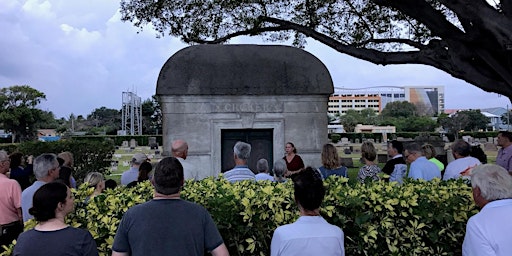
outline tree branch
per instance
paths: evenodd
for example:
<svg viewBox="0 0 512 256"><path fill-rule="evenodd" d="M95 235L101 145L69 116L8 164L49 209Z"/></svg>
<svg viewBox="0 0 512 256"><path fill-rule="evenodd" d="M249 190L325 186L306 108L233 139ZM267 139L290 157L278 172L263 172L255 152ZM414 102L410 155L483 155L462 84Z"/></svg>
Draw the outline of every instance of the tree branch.
<svg viewBox="0 0 512 256"><path fill-rule="evenodd" d="M512 0L500 0L501 10L506 17L511 18L512 16Z"/></svg>
<svg viewBox="0 0 512 256"><path fill-rule="evenodd" d="M364 26L369 34L372 35L373 33L373 32L370 27L366 20L361 13L357 11L357 10L353 4L352 1L345 1L349 6L359 18L359 19L363 21Z"/></svg>
<svg viewBox="0 0 512 256"><path fill-rule="evenodd" d="M244 30L229 34L223 37L218 38L213 40L205 40L198 38L191 38L183 36L182 39L185 43L189 43L210 44L217 44L224 43L235 37L242 36L246 35L253 36L266 32L273 32L291 30L291 28L288 28L284 26L275 26L271 27L264 27L260 28L256 27L251 29Z"/></svg>
<svg viewBox="0 0 512 256"><path fill-rule="evenodd" d="M463 43L449 44L448 42L440 40L432 40L418 51L390 52L383 52L371 49L359 48L354 46L342 44L332 38L301 25L270 17L261 17L264 21L280 25L299 32L318 41L339 52L380 65L399 64L422 64L432 66L448 73L455 77L479 86L482 90L508 95L512 95L512 88L506 81L502 80L494 79L488 66L474 65L470 60L476 58L472 54L475 49L467 48Z"/></svg>
<svg viewBox="0 0 512 256"><path fill-rule="evenodd" d="M365 41L353 44L351 45L358 47L363 46L369 43L383 44L388 43L393 43L406 44L414 47L418 49L423 49L425 46L422 44L408 39L398 38L388 38L384 39L373 39L365 40Z"/></svg>
<svg viewBox="0 0 512 256"><path fill-rule="evenodd" d="M398 10L428 27L432 32L433 34L442 38L448 37L455 38L462 41L466 41L464 33L458 28L446 19L446 17L440 11L436 10L425 0L370 0L378 5L390 7Z"/></svg>
<svg viewBox="0 0 512 256"><path fill-rule="evenodd" d="M343 44L332 38L302 25L283 20L270 17L260 17L263 21L276 24L285 27L289 30L294 30L318 41L336 50L336 51L369 61L376 64L386 65L391 64L403 64L407 63L422 64L427 64L431 65L435 63L418 58L418 51L398 52L387 53L376 50L360 48L350 45Z"/></svg>

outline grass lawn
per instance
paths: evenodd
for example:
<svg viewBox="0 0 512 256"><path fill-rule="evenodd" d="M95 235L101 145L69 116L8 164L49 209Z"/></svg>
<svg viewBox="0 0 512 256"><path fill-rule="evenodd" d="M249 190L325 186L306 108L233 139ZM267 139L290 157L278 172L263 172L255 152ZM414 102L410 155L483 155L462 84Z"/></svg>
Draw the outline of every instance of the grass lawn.
<svg viewBox="0 0 512 256"><path fill-rule="evenodd" d="M118 161L118 165L117 168L110 168L111 173L104 178L111 179L115 180L120 185L120 178L122 173L130 168L130 162L132 158L135 153L144 153L149 156L150 159L156 159L152 161L157 161L160 157L160 155L155 154L155 150L150 149L150 147L137 147L132 150L128 148L121 148L115 151L112 160L114 161ZM162 146L158 149L162 152Z"/></svg>

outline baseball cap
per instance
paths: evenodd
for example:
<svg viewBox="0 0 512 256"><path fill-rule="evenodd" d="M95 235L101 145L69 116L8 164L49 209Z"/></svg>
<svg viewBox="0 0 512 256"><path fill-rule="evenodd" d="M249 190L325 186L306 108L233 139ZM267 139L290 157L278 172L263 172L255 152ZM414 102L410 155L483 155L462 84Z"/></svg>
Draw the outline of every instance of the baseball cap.
<svg viewBox="0 0 512 256"><path fill-rule="evenodd" d="M134 155L132 159L132 163L140 164L147 160L148 158L146 154L142 153L138 153L134 154Z"/></svg>

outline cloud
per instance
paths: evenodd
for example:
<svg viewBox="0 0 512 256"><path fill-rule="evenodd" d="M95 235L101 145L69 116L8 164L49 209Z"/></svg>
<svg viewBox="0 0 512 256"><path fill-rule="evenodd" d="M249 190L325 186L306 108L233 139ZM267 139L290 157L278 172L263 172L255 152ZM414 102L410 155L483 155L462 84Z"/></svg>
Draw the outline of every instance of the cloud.
<svg viewBox="0 0 512 256"><path fill-rule="evenodd" d="M149 25L141 31L130 23L120 21L119 1L89 0L29 0L25 1L3 0L0 3L0 31L7 31L0 39L0 86L6 86L27 84L47 94L47 100L41 105L44 109L53 111L58 117L68 117L70 113L86 116L96 108L104 107L120 109L122 92L130 90L135 92L144 100L155 94L157 78L161 68L168 58L181 49L187 46L178 39L170 37L156 38L156 31ZM436 69L420 65L407 65L379 66L347 56L314 41L310 41L305 49L323 61L331 73L335 86L355 88L382 85L445 85L446 99L446 108L479 108L484 107L505 106L510 103L507 98L484 92L477 88ZM231 43L268 43L257 37L244 37L234 39Z"/></svg>
<svg viewBox="0 0 512 256"><path fill-rule="evenodd" d="M25 2L25 3L22 7L22 8L26 13L30 13L31 15L36 17L48 19L55 18L55 14L51 11L52 8L52 4L48 1L29 0Z"/></svg>

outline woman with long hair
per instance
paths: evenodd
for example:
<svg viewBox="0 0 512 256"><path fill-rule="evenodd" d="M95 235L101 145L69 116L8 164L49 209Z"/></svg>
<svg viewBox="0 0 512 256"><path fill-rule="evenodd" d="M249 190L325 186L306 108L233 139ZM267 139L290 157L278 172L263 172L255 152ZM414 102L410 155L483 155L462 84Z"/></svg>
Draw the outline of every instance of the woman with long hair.
<svg viewBox="0 0 512 256"><path fill-rule="evenodd" d="M339 156L337 150L335 146L329 143L323 145L321 156L322 164L318 169L322 175L323 179L325 179L330 176L337 176L348 177L347 167L341 166Z"/></svg>
<svg viewBox="0 0 512 256"><path fill-rule="evenodd" d="M27 255L34 256L61 255L92 256L98 255L96 244L92 236L87 230L71 227L65 223L65 216L74 210L74 201L73 196L69 188L64 184L60 182L52 182L44 185L35 192L33 198L33 206L28 210L38 223L34 228L24 232L19 236L12 255L19 256Z"/></svg>
<svg viewBox="0 0 512 256"><path fill-rule="evenodd" d="M286 176L288 176L296 174L302 170L305 166L303 161L301 157L297 154L297 150L292 142L287 142L285 148L285 156L282 158L285 160L287 167L288 171Z"/></svg>
<svg viewBox="0 0 512 256"><path fill-rule="evenodd" d="M149 162L143 162L139 167L138 177L136 181L133 181L128 184L127 185L126 187L128 188L136 186L138 183L143 182L147 180L150 180L150 175L152 171L153 167L151 163Z"/></svg>
<svg viewBox="0 0 512 256"><path fill-rule="evenodd" d="M86 196L85 203L88 203L90 199L102 193L105 188L105 183L103 174L102 174L98 172L89 172L84 179L84 183L88 183L89 187L95 188L92 194L87 197Z"/></svg>
<svg viewBox="0 0 512 256"><path fill-rule="evenodd" d="M377 155L377 151L372 142L368 141L364 141L361 147L361 154L364 165L360 169L358 173L358 179L362 184L368 179L376 181L380 179L378 175L381 171L380 166L379 168L375 162Z"/></svg>
<svg viewBox="0 0 512 256"><path fill-rule="evenodd" d="M444 164L435 157L437 156L435 148L430 144L424 144L422 147L422 152L425 157L430 161L434 163L438 167L441 172L444 170Z"/></svg>

